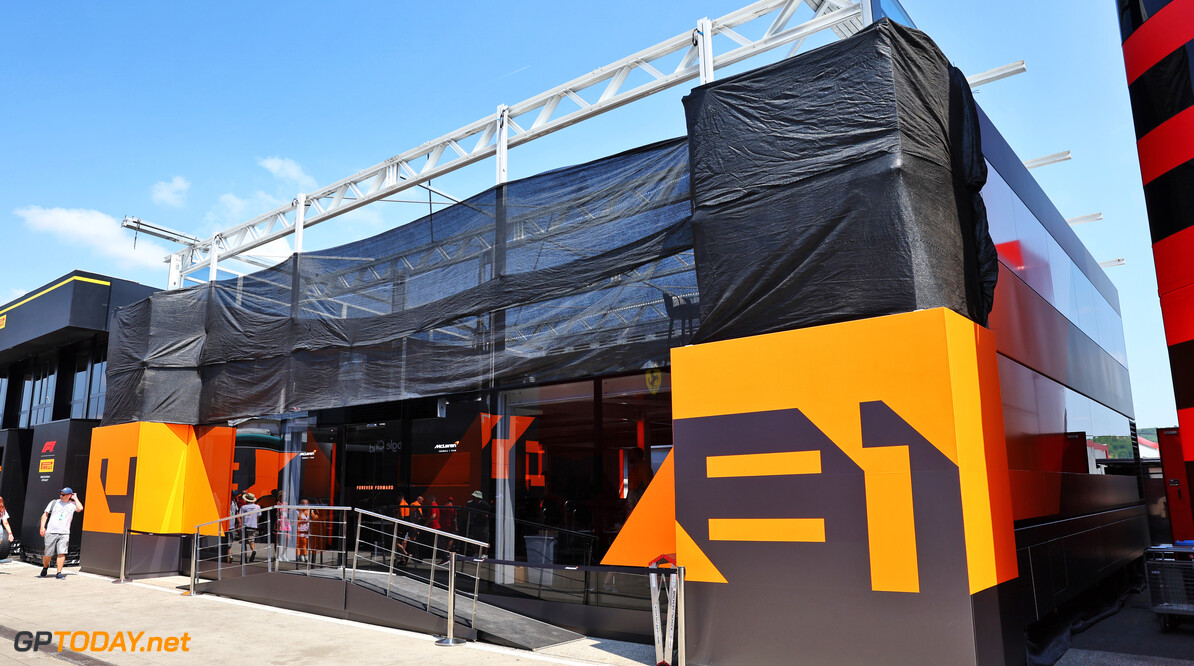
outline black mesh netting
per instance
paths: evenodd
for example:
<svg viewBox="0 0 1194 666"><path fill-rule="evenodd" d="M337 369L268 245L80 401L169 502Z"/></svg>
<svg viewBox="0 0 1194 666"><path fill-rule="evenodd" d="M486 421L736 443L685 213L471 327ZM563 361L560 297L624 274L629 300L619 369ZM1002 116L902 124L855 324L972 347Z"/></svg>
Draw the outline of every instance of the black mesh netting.
<svg viewBox="0 0 1194 666"><path fill-rule="evenodd" d="M634 370L668 362L669 348L697 339L718 339L942 305L984 321L990 300L977 281L989 239L977 192L983 179L976 126L964 123L974 100L958 94L940 52L922 34L883 22L846 41L700 89L688 101L691 135L507 184L373 238L292 258L274 268L185 290L161 293L117 312L111 329L105 422L155 421L189 424L436 395L515 383L551 381Z"/></svg>

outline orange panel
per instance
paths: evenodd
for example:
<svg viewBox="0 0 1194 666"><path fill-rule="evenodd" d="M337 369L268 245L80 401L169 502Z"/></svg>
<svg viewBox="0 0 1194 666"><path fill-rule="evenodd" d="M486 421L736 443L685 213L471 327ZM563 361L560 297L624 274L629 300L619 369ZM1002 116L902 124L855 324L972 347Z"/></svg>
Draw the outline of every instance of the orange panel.
<svg viewBox="0 0 1194 666"><path fill-rule="evenodd" d="M958 467L965 534L956 535L965 540L972 593L1016 577L1012 510L994 341L991 332L950 311L936 309L672 349L674 420L797 408L865 472L872 589L887 591L916 591L918 576L910 476L906 446L862 447L860 403L881 400Z"/></svg>
<svg viewBox="0 0 1194 666"><path fill-rule="evenodd" d="M672 451L667 456L602 560L601 565L646 566L661 555L677 553L675 525L675 478Z"/></svg>
<svg viewBox="0 0 1194 666"><path fill-rule="evenodd" d="M83 514L83 527L84 531L122 534L126 523L127 513L115 512L110 508L108 496L131 496L134 491L134 481L129 474L131 462L137 457L141 427L140 422L94 428L92 438L86 490L87 509ZM101 483L100 474L106 460L107 464L107 485ZM128 507L132 507L132 498L128 497Z"/></svg>

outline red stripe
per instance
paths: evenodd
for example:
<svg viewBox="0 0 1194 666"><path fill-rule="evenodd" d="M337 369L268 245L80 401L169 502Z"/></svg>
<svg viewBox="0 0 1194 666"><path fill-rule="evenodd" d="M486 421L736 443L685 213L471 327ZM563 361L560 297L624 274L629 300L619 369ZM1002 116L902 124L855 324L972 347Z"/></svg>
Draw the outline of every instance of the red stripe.
<svg viewBox="0 0 1194 666"><path fill-rule="evenodd" d="M1194 283L1194 263L1191 259L1194 255L1194 226L1190 226L1153 244L1154 262L1159 292L1162 296L1183 288Z"/></svg>
<svg viewBox="0 0 1194 666"><path fill-rule="evenodd" d="M1176 167L1194 158L1194 105L1172 117L1140 139L1137 143L1142 176L1145 185Z"/></svg>
<svg viewBox="0 0 1194 666"><path fill-rule="evenodd" d="M1190 436L1189 433L1194 433L1194 408L1178 409L1178 414L1179 428L1180 432L1187 435L1181 443L1183 461L1194 461L1194 436Z"/></svg>
<svg viewBox="0 0 1194 666"><path fill-rule="evenodd" d="M1122 44L1128 81L1129 85L1155 64L1194 38L1194 0L1173 0L1144 23Z"/></svg>
<svg viewBox="0 0 1194 666"><path fill-rule="evenodd" d="M1162 311L1167 347L1178 344L1194 339L1194 286L1187 287L1160 295L1160 303Z"/></svg>

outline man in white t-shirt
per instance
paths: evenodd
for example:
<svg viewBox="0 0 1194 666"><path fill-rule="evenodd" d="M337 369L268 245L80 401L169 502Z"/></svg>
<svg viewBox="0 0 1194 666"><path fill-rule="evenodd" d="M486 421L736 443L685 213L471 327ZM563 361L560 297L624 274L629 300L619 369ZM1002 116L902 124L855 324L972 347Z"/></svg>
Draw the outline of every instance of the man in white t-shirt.
<svg viewBox="0 0 1194 666"><path fill-rule="evenodd" d="M40 535L44 538L43 565L40 577L46 578L51 559L56 553L57 557L57 569L56 578L60 580L65 579L63 569L69 545L71 523L76 512L82 512L83 508L82 503L70 487L65 487L60 492L59 500L50 502L42 515L40 525Z"/></svg>

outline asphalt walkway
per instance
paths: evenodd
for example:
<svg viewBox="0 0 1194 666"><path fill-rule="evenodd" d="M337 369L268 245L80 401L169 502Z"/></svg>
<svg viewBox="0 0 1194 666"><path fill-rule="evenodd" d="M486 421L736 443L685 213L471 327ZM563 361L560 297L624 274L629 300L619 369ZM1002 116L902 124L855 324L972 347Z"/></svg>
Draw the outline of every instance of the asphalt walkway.
<svg viewBox="0 0 1194 666"><path fill-rule="evenodd" d="M448 648L435 645L433 636L242 602L210 595L184 596L178 587L187 582L182 576L116 585L111 579L68 568L66 580L37 577L40 567L14 562L0 565L0 663L147 664L167 664L183 662L277 664L405 663L454 665L563 664L586 666L598 663L623 665L649 663L653 654L649 646L586 639L554 648L547 653L522 651L480 643ZM45 644L23 652L16 649L33 643L39 631Z"/></svg>

